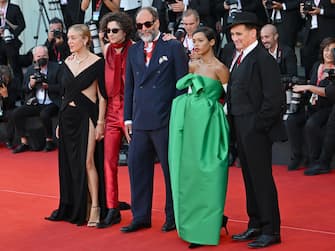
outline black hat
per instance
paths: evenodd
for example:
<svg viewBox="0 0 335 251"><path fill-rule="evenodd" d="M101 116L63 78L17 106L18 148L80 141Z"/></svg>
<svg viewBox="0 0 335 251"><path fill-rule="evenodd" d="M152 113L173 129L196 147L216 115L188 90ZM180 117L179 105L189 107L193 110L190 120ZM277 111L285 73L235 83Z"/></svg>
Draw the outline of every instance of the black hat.
<svg viewBox="0 0 335 251"><path fill-rule="evenodd" d="M260 26L260 24L256 15L257 14L255 14L251 12L237 12L231 17L232 19L232 23L231 21L230 27L232 27L236 25L243 24L251 24L256 26Z"/></svg>

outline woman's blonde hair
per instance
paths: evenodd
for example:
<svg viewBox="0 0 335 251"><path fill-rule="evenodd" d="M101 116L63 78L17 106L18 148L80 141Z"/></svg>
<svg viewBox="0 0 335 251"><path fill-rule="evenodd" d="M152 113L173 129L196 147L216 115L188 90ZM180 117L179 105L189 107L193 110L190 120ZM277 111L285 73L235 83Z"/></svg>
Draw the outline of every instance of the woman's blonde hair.
<svg viewBox="0 0 335 251"><path fill-rule="evenodd" d="M86 45L87 48L89 48L91 43L91 34L89 29L87 25L83 24L75 24L70 27L69 26L69 30L73 30L78 32L83 38L87 37L88 39L88 43Z"/></svg>

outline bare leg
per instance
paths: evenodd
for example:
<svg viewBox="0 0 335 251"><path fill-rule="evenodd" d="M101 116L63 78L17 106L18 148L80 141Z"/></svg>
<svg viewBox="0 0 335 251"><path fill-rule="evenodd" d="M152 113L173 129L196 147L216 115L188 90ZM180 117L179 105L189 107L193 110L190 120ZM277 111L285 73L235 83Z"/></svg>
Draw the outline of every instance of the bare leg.
<svg viewBox="0 0 335 251"><path fill-rule="evenodd" d="M95 139L95 129L92 122L90 120L89 125L88 144L87 149L87 153L86 166L88 182L88 187L92 203L92 205L89 219L88 224L88 226L96 226L99 222L100 214L100 210L98 198L98 176L94 161L94 151L96 142Z"/></svg>

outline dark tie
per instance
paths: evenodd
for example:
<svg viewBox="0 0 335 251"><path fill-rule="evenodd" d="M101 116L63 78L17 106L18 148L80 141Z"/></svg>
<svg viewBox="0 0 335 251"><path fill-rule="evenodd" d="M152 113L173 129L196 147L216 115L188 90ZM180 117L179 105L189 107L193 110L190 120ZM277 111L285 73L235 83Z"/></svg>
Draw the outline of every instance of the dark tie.
<svg viewBox="0 0 335 251"><path fill-rule="evenodd" d="M238 57L236 61L237 66L239 66L240 65L243 54L243 52L242 50Z"/></svg>

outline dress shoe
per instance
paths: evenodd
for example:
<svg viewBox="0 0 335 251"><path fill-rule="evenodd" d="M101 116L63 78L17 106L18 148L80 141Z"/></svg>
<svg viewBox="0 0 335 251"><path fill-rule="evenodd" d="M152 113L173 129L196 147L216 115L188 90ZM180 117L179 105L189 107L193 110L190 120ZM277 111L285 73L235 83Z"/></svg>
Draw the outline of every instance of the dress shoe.
<svg viewBox="0 0 335 251"><path fill-rule="evenodd" d="M250 248L262 248L275 244L281 243L281 240L280 235L270 235L262 234L255 240L249 243L248 246Z"/></svg>
<svg viewBox="0 0 335 251"><path fill-rule="evenodd" d="M193 249L198 248L204 246L202 244L190 243L189 248L189 249Z"/></svg>
<svg viewBox="0 0 335 251"><path fill-rule="evenodd" d="M118 202L119 206L119 210L130 210L131 208L130 204L129 204L126 202L120 201Z"/></svg>
<svg viewBox="0 0 335 251"><path fill-rule="evenodd" d="M232 235L232 239L238 241L245 241L252 240L256 238L261 235L261 229L257 228L249 228L244 232L240 234Z"/></svg>
<svg viewBox="0 0 335 251"><path fill-rule="evenodd" d="M300 166L301 160L300 158L295 158L291 159L289 164L288 165L288 171L291 171L298 170Z"/></svg>
<svg viewBox="0 0 335 251"><path fill-rule="evenodd" d="M113 209L108 209L106 217L101 222L97 224L97 228L105 228L111 226L111 225L119 223L121 220L121 215L119 209L111 208Z"/></svg>
<svg viewBox="0 0 335 251"><path fill-rule="evenodd" d="M329 166L318 164L312 166L311 167L304 171L304 175L309 176L311 176L321 174L329 173L331 171Z"/></svg>
<svg viewBox="0 0 335 251"><path fill-rule="evenodd" d="M161 231L165 232L168 232L176 229L176 226L174 222L165 222L162 227L161 230Z"/></svg>
<svg viewBox="0 0 335 251"><path fill-rule="evenodd" d="M55 150L56 147L54 143L52 142L54 141L46 141L45 147L44 147L43 151L46 152L52 151Z"/></svg>
<svg viewBox="0 0 335 251"><path fill-rule="evenodd" d="M29 150L29 145L28 145L21 143L21 144L17 146L13 151L12 149L12 153L15 153L13 154L24 152Z"/></svg>
<svg viewBox="0 0 335 251"><path fill-rule="evenodd" d="M139 230L147 228L151 228L151 223L139 223L131 222L131 224L127 226L121 228L120 231L126 233L134 232Z"/></svg>

